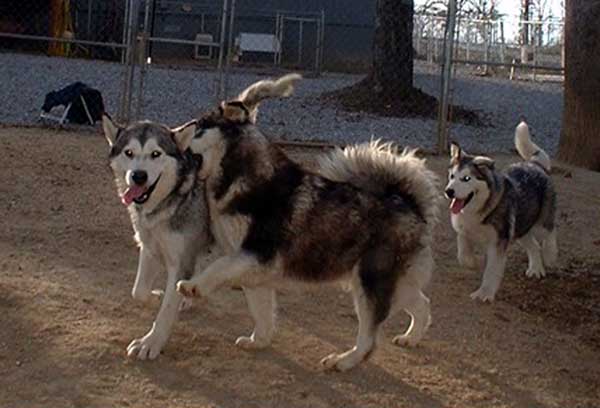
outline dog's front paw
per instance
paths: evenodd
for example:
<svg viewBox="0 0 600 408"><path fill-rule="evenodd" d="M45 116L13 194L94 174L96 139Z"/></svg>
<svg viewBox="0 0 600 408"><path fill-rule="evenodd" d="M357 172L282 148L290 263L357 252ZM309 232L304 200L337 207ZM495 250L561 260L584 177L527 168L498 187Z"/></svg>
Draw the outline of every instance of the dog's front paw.
<svg viewBox="0 0 600 408"><path fill-rule="evenodd" d="M190 309L193 305L193 300L190 298L184 297L179 307L179 311L182 312ZM158 298L159 302L160 300L161 302L164 295L164 290L161 290L157 289L152 291L152 295Z"/></svg>
<svg viewBox="0 0 600 408"><path fill-rule="evenodd" d="M187 280L182 280L177 283L177 284L176 288L179 293L186 297L197 297L201 295L200 292L199 288L191 281Z"/></svg>
<svg viewBox="0 0 600 408"><path fill-rule="evenodd" d="M478 290L470 294L471 299L476 300L480 300L483 302L493 302L495 297L495 292L494 290L487 287L483 286L478 289Z"/></svg>
<svg viewBox="0 0 600 408"><path fill-rule="evenodd" d="M259 339L255 339L254 336L242 336L237 338L235 344L239 347L245 350L257 350L266 348L270 345L269 341Z"/></svg>
<svg viewBox="0 0 600 408"><path fill-rule="evenodd" d="M541 279L539 278L545 277L546 273L544 267L542 265L538 265L534 266L529 266L526 272L526 276L529 278L536 278Z"/></svg>
<svg viewBox="0 0 600 408"><path fill-rule="evenodd" d="M152 360L156 358L160 353L167 341L167 338L159 333L153 328L143 337L138 339L134 339L127 347L127 356L131 358L136 358L140 360L144 360L148 359Z"/></svg>

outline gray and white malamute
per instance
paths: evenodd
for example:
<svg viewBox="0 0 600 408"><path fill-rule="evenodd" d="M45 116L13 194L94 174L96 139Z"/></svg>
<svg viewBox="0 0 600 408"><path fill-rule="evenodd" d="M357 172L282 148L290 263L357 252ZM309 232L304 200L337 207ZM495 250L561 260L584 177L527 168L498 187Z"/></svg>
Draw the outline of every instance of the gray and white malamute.
<svg viewBox="0 0 600 408"><path fill-rule="evenodd" d="M397 152L391 145L373 142L336 151L322 158L317 172L312 172L292 160L282 151L267 140L254 124L258 105L263 98L290 95L298 75L288 75L276 81L261 81L246 89L236 101L222 103L218 110L208 114L197 121L197 133L191 149L203 156L201 176L205 180L212 233L225 255L190 279L178 281L177 290L187 296L206 296L229 281L243 286L255 327L251 336L238 338L236 343L242 348L261 348L269 345L274 331L275 287L283 281L322 284L338 281L347 281L352 291L359 323L356 345L344 353L330 355L321 361L325 367L346 371L367 358L374 348L379 326L394 310L404 310L413 318L407 332L393 339L397 345L413 345L422 338L430 322L430 304L422 289L429 280L433 266L431 243L437 208L436 177L412 151Z"/></svg>
<svg viewBox="0 0 600 408"><path fill-rule="evenodd" d="M116 125L106 114L103 118L104 132L110 146L110 165L114 173L119 194L123 202L128 208L140 251L138 268L132 295L136 300L147 301L153 293L153 283L161 270L167 272L167 282L158 314L152 327L146 335L131 342L127 349L128 355L140 359L155 359L167 341L184 298L175 290L177 280L192 277L197 262L208 253L210 238L206 200L204 196L204 184L198 177L199 161L188 148L195 134L195 126L191 125L173 129L151 122L140 122L124 128Z"/></svg>
<svg viewBox="0 0 600 408"><path fill-rule="evenodd" d="M471 294L471 298L486 301L492 301L500 285L504 272L508 245L516 240L527 250L529 266L525 274L529 277L545 277L544 265L549 266L556 261L557 253L555 218L556 196L549 173L551 166L549 156L531 141L527 124L521 121L515 131L515 145L524 162L513 164L503 171L496 170L493 160L489 157L469 155L456 144L451 145L451 161L445 194L450 200L451 223L457 234L458 260L461 265L470 268L481 268L482 262L474 255L474 245L479 244L485 247L485 266L482 283L479 289Z"/></svg>

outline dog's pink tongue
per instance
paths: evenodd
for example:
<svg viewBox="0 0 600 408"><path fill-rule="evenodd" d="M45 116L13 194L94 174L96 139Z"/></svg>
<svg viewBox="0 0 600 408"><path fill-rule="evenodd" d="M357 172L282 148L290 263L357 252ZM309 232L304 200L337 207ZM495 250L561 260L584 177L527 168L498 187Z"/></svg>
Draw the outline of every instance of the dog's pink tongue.
<svg viewBox="0 0 600 408"><path fill-rule="evenodd" d="M146 189L144 187L136 185L133 185L126 190L122 197L122 201L124 205L128 206L129 205L133 202L133 200L141 196L145 193Z"/></svg>
<svg viewBox="0 0 600 408"><path fill-rule="evenodd" d="M464 208L465 200L455 198L451 201L450 208L451 212L454 214L458 214Z"/></svg>

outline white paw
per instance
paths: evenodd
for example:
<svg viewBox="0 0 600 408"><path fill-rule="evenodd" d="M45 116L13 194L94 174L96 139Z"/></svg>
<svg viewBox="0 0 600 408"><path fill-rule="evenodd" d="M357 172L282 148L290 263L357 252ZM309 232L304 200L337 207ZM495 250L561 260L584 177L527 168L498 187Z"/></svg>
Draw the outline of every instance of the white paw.
<svg viewBox="0 0 600 408"><path fill-rule="evenodd" d="M341 353L333 353L327 356L320 361L320 363L324 368L329 370L346 371L352 368L362 361L362 358L359 358L355 352L351 351Z"/></svg>
<svg viewBox="0 0 600 408"><path fill-rule="evenodd" d="M529 267L526 272L526 276L530 278L534 277L539 279L540 278L544 277L546 274L544 267L540 265L533 267Z"/></svg>
<svg viewBox="0 0 600 408"><path fill-rule="evenodd" d="M182 312L190 309L193 305L193 300L190 298L184 297L179 307L179 311ZM158 298L159 301L161 301L164 295L164 290L159 290L157 289L152 291L152 295Z"/></svg>
<svg viewBox="0 0 600 408"><path fill-rule="evenodd" d="M199 296L201 295L199 289L192 281L186 280L182 280L177 283L177 291L181 294L186 297L194 297Z"/></svg>
<svg viewBox="0 0 600 408"><path fill-rule="evenodd" d="M245 350L256 350L265 348L269 346L270 342L266 340L257 340L252 336L242 336L237 338L235 344L239 347Z"/></svg>
<svg viewBox="0 0 600 408"><path fill-rule="evenodd" d="M478 290L470 294L471 299L476 300L478 299L484 302L490 302L494 301L495 293L495 291L487 287L482 286Z"/></svg>
<svg viewBox="0 0 600 408"><path fill-rule="evenodd" d="M140 360L144 360L148 359L152 360L157 358L167 341L166 337L161 335L153 328L142 338L135 339L127 346L127 356L131 358L136 358Z"/></svg>

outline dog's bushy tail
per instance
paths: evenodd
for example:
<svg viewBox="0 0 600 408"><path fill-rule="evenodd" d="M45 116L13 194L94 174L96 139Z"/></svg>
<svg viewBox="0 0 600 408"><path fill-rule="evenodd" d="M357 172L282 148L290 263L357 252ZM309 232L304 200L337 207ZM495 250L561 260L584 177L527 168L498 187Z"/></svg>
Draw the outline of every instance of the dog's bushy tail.
<svg viewBox="0 0 600 408"><path fill-rule="evenodd" d="M523 159L537 163L549 172L551 168L551 161L549 155L532 141L527 123L523 119L516 128L515 133L515 146L519 154Z"/></svg>
<svg viewBox="0 0 600 408"><path fill-rule="evenodd" d="M430 232L437 221L439 208L438 203L440 195L437 187L438 179L436 175L426 167L425 160L416 156L416 149L405 149L400 152L390 143L383 143L376 140L366 143L347 147L343 149L337 149L322 158L319 163L319 171L325 177L336 181L349 183L365 190L383 194L387 192L396 192L403 196L409 197L414 200L419 212L426 222Z"/></svg>
<svg viewBox="0 0 600 408"><path fill-rule="evenodd" d="M250 113L251 118L255 121L258 107L261 101L268 98L287 97L293 93L295 83L303 77L299 74L294 73L292 74L285 75L275 80L262 80L253 84L243 91L236 99L240 101L246 106Z"/></svg>

